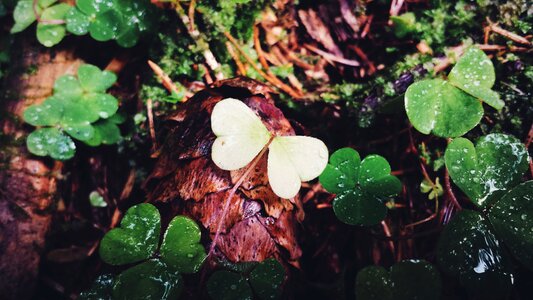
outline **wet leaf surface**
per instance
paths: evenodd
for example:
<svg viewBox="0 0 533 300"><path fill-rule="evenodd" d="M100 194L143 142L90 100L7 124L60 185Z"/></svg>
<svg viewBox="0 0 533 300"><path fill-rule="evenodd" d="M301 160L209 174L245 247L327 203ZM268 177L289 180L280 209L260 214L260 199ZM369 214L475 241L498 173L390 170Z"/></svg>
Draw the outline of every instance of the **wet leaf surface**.
<svg viewBox="0 0 533 300"><path fill-rule="evenodd" d="M167 300L178 299L181 294L183 287L183 280L181 276L178 272L173 271L161 261L157 260L151 260L132 267L118 275L113 286L113 290L112 295L115 300L143 300L148 299Z"/></svg>
<svg viewBox="0 0 533 300"><path fill-rule="evenodd" d="M170 223L165 234L161 247L160 252L163 261L170 267L182 273L194 273L198 271L206 257L205 249L201 243L200 245L201 232L196 222L189 218L182 216L176 216Z"/></svg>
<svg viewBox="0 0 533 300"><path fill-rule="evenodd" d="M107 233L101 241L100 250L100 257L107 263L114 265L121 265L136 262L147 259L152 256L158 247L160 230L161 225L159 211L152 204L139 204L128 209L118 228L113 229Z"/></svg>
<svg viewBox="0 0 533 300"><path fill-rule="evenodd" d="M508 247L513 255L523 264L533 271L533 181L527 181L515 187L501 198L490 210L488 214L489 219L493 225L499 237Z"/></svg>
<svg viewBox="0 0 533 300"><path fill-rule="evenodd" d="M361 161L358 152L350 148L343 148L332 154L329 164L320 176L320 182L327 191L338 194L333 203L333 208L336 215L339 219L345 223L353 225L372 225L377 224L386 217L387 210L383 202L383 198L395 195L401 191L401 182L394 176L390 175L391 170L389 164L383 157L376 155L370 155Z"/></svg>
<svg viewBox="0 0 533 300"><path fill-rule="evenodd" d="M446 226L440 238L437 250L438 263L445 273L459 280L462 285L467 288L472 297L476 297L480 299L504 299L509 295L513 280L512 266L505 249L491 228L488 222L480 213L469 210L463 210Z"/></svg>
<svg viewBox="0 0 533 300"><path fill-rule="evenodd" d="M475 148L471 141L464 138L457 138L450 143L446 151L445 156L446 165L453 182L461 188L475 204L481 207L486 207L492 200L497 199L507 190L517 184L528 168L528 153L521 141L510 135L498 134L490 134L480 138L477 142Z"/></svg>
<svg viewBox="0 0 533 300"><path fill-rule="evenodd" d="M109 274L105 274L97 277L93 284L91 286L89 290L83 292L79 295L78 299L83 300L111 300L111 294L113 286L114 280L113 275Z"/></svg>
<svg viewBox="0 0 533 300"><path fill-rule="evenodd" d="M72 158L75 152L75 145L72 139L56 128L42 128L34 131L27 137L26 144L30 152L39 156L46 156L48 155L57 160L66 160Z"/></svg>
<svg viewBox="0 0 533 300"><path fill-rule="evenodd" d="M234 272L226 271L217 271L210 277L207 283L207 289L209 294L212 299L217 300L233 300L237 299L242 300L252 300L252 292L248 284L245 279L239 274Z"/></svg>

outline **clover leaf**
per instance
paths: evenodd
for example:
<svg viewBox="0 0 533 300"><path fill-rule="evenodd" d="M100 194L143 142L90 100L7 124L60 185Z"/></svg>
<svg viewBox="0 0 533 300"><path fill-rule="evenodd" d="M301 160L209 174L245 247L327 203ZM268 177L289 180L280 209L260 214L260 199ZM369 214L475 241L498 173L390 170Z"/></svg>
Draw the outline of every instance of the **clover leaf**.
<svg viewBox="0 0 533 300"><path fill-rule="evenodd" d="M104 92L116 82L116 75L108 71L102 71L94 65L81 65L78 70L78 76L66 75L59 77L54 84L54 94L41 104L36 104L29 107L24 111L24 120L34 126L46 126L54 128L71 142L70 136L91 146L97 146L101 144L115 144L122 138L118 126L123 120L115 118L118 107L118 99ZM61 148L60 142L65 142L66 138L53 140L59 145L47 145L47 149L37 147L42 138L42 134L32 136L32 140L28 139L28 148L32 153L42 156L55 154L54 158L69 159L74 155L75 147L66 152L69 155L57 155L58 149L54 150L50 147Z"/></svg>
<svg viewBox="0 0 533 300"><path fill-rule="evenodd" d="M102 240L100 246L100 255L103 260L112 265L120 265L132 263L147 259L151 257L157 249L159 238L161 224L160 223L160 216L157 208L150 204L139 204L128 209L118 228L113 229L106 234Z"/></svg>
<svg viewBox="0 0 533 300"><path fill-rule="evenodd" d="M178 299L183 289L183 280L181 276L177 271L173 270L157 259L153 259L130 268L118 275L113 286L112 299L119 300L135 300L154 299L163 300Z"/></svg>
<svg viewBox="0 0 533 300"><path fill-rule="evenodd" d="M247 299L252 300L254 295L259 299L278 299L281 294L280 288L285 276L285 271L282 265L276 260L271 258L259 263L255 263L250 268L249 263L245 263L245 269L249 270L245 272L236 272L225 270L217 271L211 275L207 283L207 289L211 298L215 300L231 300L236 299L243 300Z"/></svg>
<svg viewBox="0 0 533 300"><path fill-rule="evenodd" d="M419 81L409 86L405 94L405 107L408 118L416 129L425 134L432 133L441 137L455 137L463 135L478 124L483 114L483 109L480 100L497 109L501 109L504 105L497 93L491 90L494 83L494 68L489 58L479 49L471 46L459 60L450 73L448 81L441 79L432 79Z"/></svg>
<svg viewBox="0 0 533 300"><path fill-rule="evenodd" d="M319 178L320 182L327 191L333 193L337 194L333 203L333 208L336 215L342 222L353 225L373 225L378 223L386 217L387 209L383 202L384 198L398 194L401 190L401 182L394 176L390 175L391 170L387 161L382 157L378 155L370 155L361 161L358 152L350 148L343 148L333 153L327 166Z"/></svg>
<svg viewBox="0 0 533 300"><path fill-rule="evenodd" d="M503 196L488 212L488 217L493 225L498 237L507 245L513 255L523 264L530 269L533 270L533 243L533 181L528 181L515 187L508 193Z"/></svg>
<svg viewBox="0 0 533 300"><path fill-rule="evenodd" d="M171 221L166 231L160 251L163 261L177 270L183 273L194 273L198 271L206 257L205 249L200 243L201 234L200 229L196 223L189 218L182 216L178 216Z"/></svg>
<svg viewBox="0 0 533 300"><path fill-rule="evenodd" d="M29 151L34 154L41 156L46 156L48 155L57 160L66 160L72 158L75 152L75 145L71 138L56 128L41 128L31 133L27 138L27 146Z"/></svg>
<svg viewBox="0 0 533 300"><path fill-rule="evenodd" d="M512 136L503 134L490 134L480 138L477 142L475 147L468 139L462 138L454 139L448 146L445 153L445 162L450 175L454 183L461 188L474 203L480 207L485 207L489 204L491 199L495 199L511 187L519 183L522 176L527 170L529 166L528 161L528 153L525 147L519 140Z"/></svg>
<svg viewBox="0 0 533 300"><path fill-rule="evenodd" d="M64 38L66 31L65 26L63 23L65 17L72 7L65 3L60 3L52 6L58 0L40 0L36 2L32 0L22 0L17 2L13 15L15 23L11 30L11 33L17 33L22 31L28 27L37 20L37 16L39 16L40 21L37 25L36 34L38 41L43 45L47 47L51 47L59 43Z"/></svg>
<svg viewBox="0 0 533 300"><path fill-rule="evenodd" d="M463 210L447 225L441 235L437 249L437 256L439 265L445 273L458 279L476 299L505 299L513 283L512 266L509 256L485 217L477 211Z"/></svg>
<svg viewBox="0 0 533 300"><path fill-rule="evenodd" d="M390 272L381 267L375 266L366 267L357 274L355 288L356 295L357 299L366 300L402 300L425 299L439 299L441 294L442 285L440 275L434 266L423 260L404 260L392 266Z"/></svg>
<svg viewBox="0 0 533 300"><path fill-rule="evenodd" d="M153 28L156 22L155 10L150 1L144 0L102 0L88 0L86 1L77 1L76 6L71 9L66 16L66 29L70 32L76 35L83 35L89 33L91 37L98 41L107 41L115 39L120 46L125 47L132 47L137 43L140 36Z"/></svg>
<svg viewBox="0 0 533 300"><path fill-rule="evenodd" d="M47 8L43 11L40 18L42 20L37 25L37 29L36 34L38 41L43 45L47 47L51 47L57 44L64 38L66 31L64 24L49 24L46 22L52 22L64 20L67 13L70 9L72 7L65 3L61 3Z"/></svg>
<svg viewBox="0 0 533 300"><path fill-rule="evenodd" d="M530 250L533 245L531 232L533 216L533 180L518 185L500 197L486 213L482 213L469 210L463 210L446 226L440 238L437 249L437 255L439 263L445 272L455 277L476 297L480 299L502 299L508 297L513 283L513 263L509 255L511 254L526 267L533 270L533 257Z"/></svg>

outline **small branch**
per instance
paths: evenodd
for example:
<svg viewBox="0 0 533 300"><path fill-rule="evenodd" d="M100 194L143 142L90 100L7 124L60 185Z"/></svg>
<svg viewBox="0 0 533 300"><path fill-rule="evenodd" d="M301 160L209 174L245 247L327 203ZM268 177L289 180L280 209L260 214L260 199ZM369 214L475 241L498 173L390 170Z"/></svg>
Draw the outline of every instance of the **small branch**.
<svg viewBox="0 0 533 300"><path fill-rule="evenodd" d="M303 98L303 94L299 93L286 84L282 82L278 79L276 77L272 77L256 66L256 62L250 57L240 48L238 43L234 37L228 32L224 32L225 35L231 43L245 59L263 78L276 87L285 92L295 99L299 99Z"/></svg>
<svg viewBox="0 0 533 300"><path fill-rule="evenodd" d="M520 44L531 46L532 44L530 41L523 37L519 35L499 27L497 23L493 23L488 17L487 19L488 24L489 22L489 26L490 30L498 34L507 38L508 39Z"/></svg>
<svg viewBox="0 0 533 300"><path fill-rule="evenodd" d="M148 60L148 64L157 76L162 82L163 86L167 89L168 92L173 93L179 94L179 92L175 85L168 75L156 64L150 60Z"/></svg>
<svg viewBox="0 0 533 300"><path fill-rule="evenodd" d="M154 121L152 107L152 99L148 99L146 103L147 109L147 113L149 124L149 129L150 135L152 142L152 154L157 152L157 142L154 124Z"/></svg>
<svg viewBox="0 0 533 300"><path fill-rule="evenodd" d="M241 61L238 55L233 47L230 42L226 42L226 47L230 55L233 59L237 67L238 71L240 75L246 76L247 72L245 67Z"/></svg>
<svg viewBox="0 0 533 300"><path fill-rule="evenodd" d="M304 47L317 54L318 54L328 61L332 61L346 65L355 67L360 66L360 63L357 61L343 58L322 50L309 44L304 44Z"/></svg>

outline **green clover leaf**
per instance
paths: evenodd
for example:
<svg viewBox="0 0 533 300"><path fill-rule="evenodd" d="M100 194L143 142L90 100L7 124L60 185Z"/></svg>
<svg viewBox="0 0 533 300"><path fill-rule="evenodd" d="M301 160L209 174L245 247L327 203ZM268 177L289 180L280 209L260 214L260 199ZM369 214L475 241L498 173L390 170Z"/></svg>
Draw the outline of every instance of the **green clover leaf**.
<svg viewBox="0 0 533 300"><path fill-rule="evenodd" d="M442 286L439 273L435 267L427 262L422 260L404 260L392 266L390 272L381 267L374 266L370 266L363 269L357 274L355 288L357 299L366 300L398 300L429 299L435 300L440 298Z"/></svg>
<svg viewBox="0 0 533 300"><path fill-rule="evenodd" d="M253 294L259 299L278 299L281 294L280 288L284 280L285 275L285 271L282 265L276 260L271 258L259 263L252 264L246 263L241 267L235 269L243 269L247 273L236 272L224 270L218 271L212 274L207 283L207 289L210 296L213 300L253 299Z"/></svg>
<svg viewBox="0 0 533 300"><path fill-rule="evenodd" d="M165 300L178 299L183 289L183 279L179 273L171 269L159 260L153 259L130 268L118 275L113 286L112 299L119 300L137 300L152 299Z"/></svg>
<svg viewBox="0 0 533 300"><path fill-rule="evenodd" d="M199 228L195 221L183 216L176 216L170 223L164 237L160 251L162 259L166 264L183 273L194 273L198 271L206 257L205 249L200 243L201 233Z"/></svg>
<svg viewBox="0 0 533 300"><path fill-rule="evenodd" d="M102 240L100 246L100 257L106 262L112 265L119 265L137 262L150 258L157 249L161 225L159 211L152 204L139 204L128 209L118 228L113 229L106 234Z"/></svg>
<svg viewBox="0 0 533 300"><path fill-rule="evenodd" d="M34 126L52 126L56 125L61 121L64 111L64 105L62 101L56 97L52 97L54 96L48 98L41 104L29 106L23 113L23 117L26 122Z"/></svg>
<svg viewBox="0 0 533 300"><path fill-rule="evenodd" d="M452 69L448 77L449 82L469 94L481 100L496 109L501 109L505 104L499 97L499 95L491 89L495 81L495 72L492 62L483 51L475 47L469 47L458 62Z"/></svg>
<svg viewBox="0 0 533 300"><path fill-rule="evenodd" d="M494 70L491 60L480 50L472 46L465 52L451 72L448 81L436 79L423 80L410 85L405 94L405 107L408 118L416 129L425 134L432 133L441 137L455 137L463 135L478 124L483 114L483 108L480 100L485 102L497 109L501 109L505 105L499 98L498 94L490 89L494 83Z"/></svg>
<svg viewBox="0 0 533 300"><path fill-rule="evenodd" d="M79 36L87 34L89 31L90 22L90 18L76 7L72 7L65 17L66 25L66 30L69 32Z"/></svg>
<svg viewBox="0 0 533 300"><path fill-rule="evenodd" d="M39 156L46 156L48 155L57 160L66 160L72 158L75 152L75 145L71 138L55 127L50 128L44 128L38 129L28 135L26 142L28 150L32 153Z"/></svg>
<svg viewBox="0 0 533 300"><path fill-rule="evenodd" d="M53 21L64 20L67 13L72 7L65 3L61 3L56 5L49 7L44 10L41 15L41 22L38 23L36 33L38 41L43 45L47 47L51 47L57 44L64 38L66 31L65 24L49 24L45 22L49 21Z"/></svg>
<svg viewBox="0 0 533 300"><path fill-rule="evenodd" d="M513 280L511 262L506 251L484 216L477 212L469 210L463 210L447 225L441 235L437 249L438 262L444 272L458 279L476 299L504 299L509 293Z"/></svg>
<svg viewBox="0 0 533 300"><path fill-rule="evenodd" d="M333 204L333 208L336 215L342 222L353 225L373 225L379 223L386 215L387 210L382 201L384 197L389 197L398 194L401 190L401 182L394 176L390 175L391 170L387 161L382 157L378 155L369 155L361 162L358 152L350 148L343 148L332 154L328 165L319 178L320 182L327 191L333 193L337 194Z"/></svg>
<svg viewBox="0 0 533 300"><path fill-rule="evenodd" d="M78 79L72 75L63 75L56 79L53 90L54 90L54 95L69 100L79 99L83 93L83 89L82 89Z"/></svg>
<svg viewBox="0 0 533 300"><path fill-rule="evenodd" d="M454 139L448 146L445 153L445 162L450 175L454 183L461 188L474 203L480 207L486 207L491 201L502 195L505 191L519 183L522 176L528 169L528 155L527 150L523 144L513 136L501 134L490 134L480 138L475 147L468 139L462 138Z"/></svg>
<svg viewBox="0 0 533 300"><path fill-rule="evenodd" d="M503 196L488 212L488 217L493 225L498 237L507 245L513 255L523 264L533 271L533 252L530 250L533 249L533 181L528 181L515 187L508 193Z"/></svg>
<svg viewBox="0 0 533 300"><path fill-rule="evenodd" d="M113 85L117 81L117 76L113 72L107 71L102 71L97 67L93 65L83 64L78 69L78 76L79 82L81 86L85 91L90 92L103 93Z"/></svg>
<svg viewBox="0 0 533 300"><path fill-rule="evenodd" d="M112 0L77 0L76 3L77 8L85 14L89 16L98 14L104 12L108 11L114 7L114 1Z"/></svg>

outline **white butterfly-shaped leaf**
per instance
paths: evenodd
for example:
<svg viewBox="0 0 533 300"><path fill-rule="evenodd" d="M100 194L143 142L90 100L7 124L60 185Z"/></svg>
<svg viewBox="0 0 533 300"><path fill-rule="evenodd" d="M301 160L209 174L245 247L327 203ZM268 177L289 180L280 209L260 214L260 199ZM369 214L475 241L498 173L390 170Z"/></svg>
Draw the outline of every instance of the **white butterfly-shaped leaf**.
<svg viewBox="0 0 533 300"><path fill-rule="evenodd" d="M268 143L272 135L259 118L249 107L239 100L231 98L226 98L215 105L211 117L212 130L217 137L212 147L212 159L219 168L226 170L235 170L246 166L255 158ZM318 177L327 165L328 157L328 149L320 139L304 136L275 136L269 146L268 161L268 176L271 187L275 194L283 198L292 198L298 193L302 181L308 181Z"/></svg>

